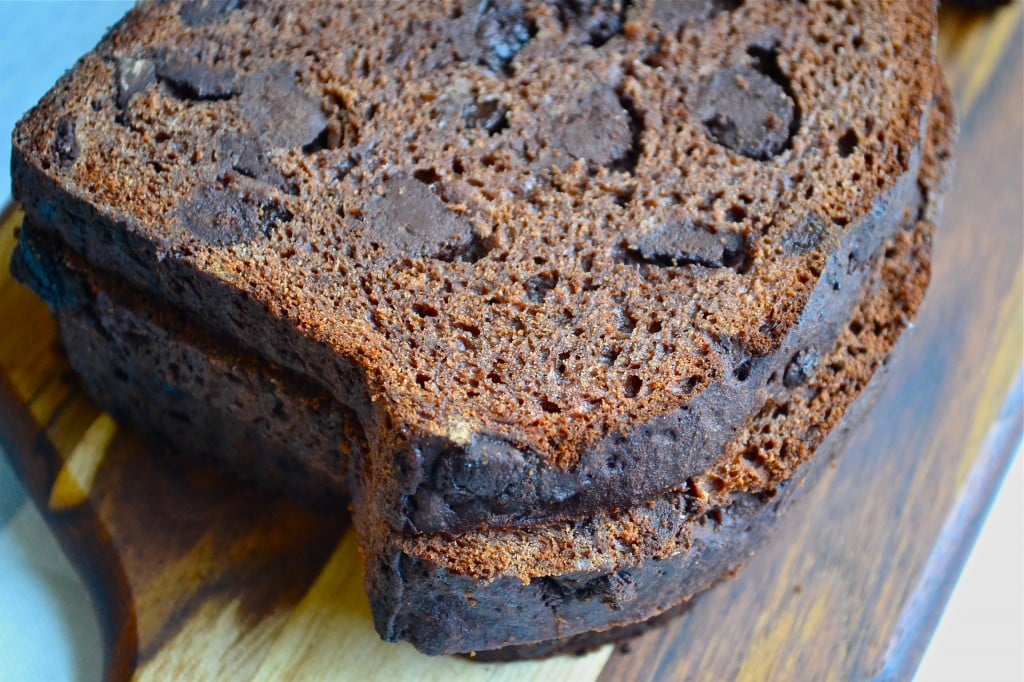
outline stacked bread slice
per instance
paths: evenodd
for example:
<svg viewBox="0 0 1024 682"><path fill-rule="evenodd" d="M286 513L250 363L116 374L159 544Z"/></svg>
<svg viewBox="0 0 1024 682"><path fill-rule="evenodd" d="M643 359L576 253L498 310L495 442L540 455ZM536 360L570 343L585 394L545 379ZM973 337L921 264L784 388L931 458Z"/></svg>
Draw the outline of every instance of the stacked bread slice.
<svg viewBox="0 0 1024 682"><path fill-rule="evenodd" d="M141 5L130 14L21 121L15 133L14 188L27 213L14 271L56 309L71 359L97 401L146 432L313 503L352 501L377 628L383 636L435 653L502 650L493 656L529 656L610 639L678 606L737 568L761 542L807 472L840 445L853 405L913 317L927 286L932 225L950 154L953 121L933 50L935 11L931 3L647 2L205 2Z"/></svg>

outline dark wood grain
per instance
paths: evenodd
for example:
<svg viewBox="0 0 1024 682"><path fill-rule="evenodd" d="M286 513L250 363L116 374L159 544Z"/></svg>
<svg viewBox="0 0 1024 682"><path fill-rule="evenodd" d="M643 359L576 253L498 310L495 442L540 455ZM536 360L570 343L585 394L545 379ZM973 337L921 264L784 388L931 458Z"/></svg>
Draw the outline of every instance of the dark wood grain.
<svg viewBox="0 0 1024 682"><path fill-rule="evenodd" d="M159 452L105 416L85 398L57 344L57 327L41 302L11 280L6 270L18 216L5 212L0 230L0 443L91 591L106 631L108 679L471 679L678 680L904 679L912 674L1022 431L1024 192L1023 64L1020 2L992 16L944 9L940 49L962 120L957 173L936 241L933 285L915 330L901 341L890 367L889 385L841 458L809 489L772 540L737 577L706 594L681 618L632 642L628 652L509 665L480 665L461 659L426 659L407 646L382 644L372 632L351 531L344 515L307 511L171 453Z"/></svg>

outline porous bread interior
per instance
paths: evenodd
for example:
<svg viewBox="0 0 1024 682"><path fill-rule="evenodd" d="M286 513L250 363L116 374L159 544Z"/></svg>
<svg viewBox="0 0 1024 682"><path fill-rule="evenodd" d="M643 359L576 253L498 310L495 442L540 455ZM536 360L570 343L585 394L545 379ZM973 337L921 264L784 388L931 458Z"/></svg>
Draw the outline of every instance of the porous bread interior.
<svg viewBox="0 0 1024 682"><path fill-rule="evenodd" d="M161 253L235 286L361 369L385 432L370 439L379 443L417 433L489 432L567 467L597 439L680 406L732 369L724 344L757 355L772 350L797 320L834 238L798 254L786 249L786 236L812 216L833 236L860 222L907 168L930 89L934 13L928 2L748 2L663 32L649 3L628 3L620 33L598 46L553 3L522 2L532 36L503 70L455 58L454 32L475 3L351 2L340 4L248 3L214 22L184 27L175 2L139 7L24 120L16 133L15 148L68 190L160 246ZM203 63L228 64L242 78L287 64L303 90L322 103L329 143L273 150L271 162L281 181L249 178L226 165L212 142L251 126L232 98L188 98L163 80L117 106L117 60L169 52ZM769 54L796 101L800 126L786 150L762 162L719 146L691 116L689 100L709 73ZM446 211L473 227L478 249L448 257L391 256L365 240L363 213L390 177L425 183ZM635 128L631 152L605 165L564 157L543 127L564 93L584 93L609 85ZM623 246L678 215L743 236L748 247L744 267L662 266L632 260ZM212 244L181 223L182 199L212 181L272 212L276 218L251 239ZM464 107L492 101L507 107L503 130L469 127ZM62 131L73 128L75 159L62 163Z"/></svg>
<svg viewBox="0 0 1024 682"><path fill-rule="evenodd" d="M920 308L930 279L933 225L950 172L956 125L949 94L941 75L937 74L938 93L929 118L929 138L919 183L921 199L917 213L908 214L904 228L885 245L867 292L833 351L819 360L816 372L789 394L788 402L768 404L746 424L738 437L727 446L724 457L707 473L689 480L687 488L645 505L652 513L637 508L610 512L588 520L542 528L472 532L453 537L438 534L400 540L401 551L460 574L486 579L510 575L528 582L536 578L578 572L609 572L656 557L663 558L685 550L693 524L711 523L736 493L765 495L770 500L778 486L791 478L812 456L874 376ZM371 523L360 539L372 547L386 538L387 532L380 525ZM677 519L668 531L657 525L666 516L663 508L674 509Z"/></svg>

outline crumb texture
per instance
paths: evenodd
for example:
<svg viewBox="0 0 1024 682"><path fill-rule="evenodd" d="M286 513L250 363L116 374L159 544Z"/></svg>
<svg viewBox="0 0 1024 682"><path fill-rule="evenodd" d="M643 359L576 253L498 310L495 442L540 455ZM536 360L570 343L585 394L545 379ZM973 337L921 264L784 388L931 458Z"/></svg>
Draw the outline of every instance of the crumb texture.
<svg viewBox="0 0 1024 682"><path fill-rule="evenodd" d="M261 306L354 368L377 413L363 424L380 451L417 437L478 433L510 444L538 461L570 469L595 442L685 406L736 369L743 359L772 353L798 321L837 240L864 221L910 166L930 91L934 12L923 2L871 3L664 1L311 2L205 1L146 4L136 9L21 122L15 135L17 179L37 173L61 186L66 201L86 201L99 216L153 246L153 269L176 267L202 274L190 288L219 286ZM218 326L227 313L205 296L165 288L157 293ZM25 180L17 190L34 220L54 230L54 202ZM315 379L331 382L323 367Z"/></svg>

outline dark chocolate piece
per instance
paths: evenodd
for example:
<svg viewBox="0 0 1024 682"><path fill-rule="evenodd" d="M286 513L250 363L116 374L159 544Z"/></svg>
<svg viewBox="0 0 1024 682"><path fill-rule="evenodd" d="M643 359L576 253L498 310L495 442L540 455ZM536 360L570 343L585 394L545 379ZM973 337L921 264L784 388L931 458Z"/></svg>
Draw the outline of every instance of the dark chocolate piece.
<svg viewBox="0 0 1024 682"><path fill-rule="evenodd" d="M364 218L360 224L362 241L374 248L380 248L387 257L416 257L427 256L453 260L472 246L475 236L472 226L461 216L449 210L429 185L410 177L396 176L383 183L381 193L366 206Z"/></svg>
<svg viewBox="0 0 1024 682"><path fill-rule="evenodd" d="M713 268L738 266L743 260L745 255L745 240L741 234L730 230L715 232L705 225L685 219L664 224L639 239L634 248L637 254L645 261L664 266L678 266L695 264Z"/></svg>
<svg viewBox="0 0 1024 682"><path fill-rule="evenodd" d="M779 153L787 145L794 116L794 104L783 88L769 77L752 68L739 66L717 72L701 85L694 114L703 124L709 135L718 143L740 154L759 160L766 160Z"/></svg>
<svg viewBox="0 0 1024 682"><path fill-rule="evenodd" d="M555 133L555 144L573 159L583 159L600 166L608 166L627 158L632 151L633 137L630 115L611 87L599 86L584 97L570 113L557 123Z"/></svg>
<svg viewBox="0 0 1024 682"><path fill-rule="evenodd" d="M171 84L175 93L190 99L201 100L213 100L230 98L238 94L240 87L234 70L229 67L218 67L192 61L182 56L170 55L161 60L156 69L157 77Z"/></svg>

